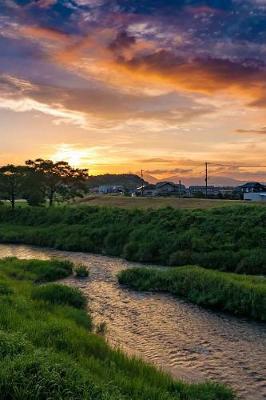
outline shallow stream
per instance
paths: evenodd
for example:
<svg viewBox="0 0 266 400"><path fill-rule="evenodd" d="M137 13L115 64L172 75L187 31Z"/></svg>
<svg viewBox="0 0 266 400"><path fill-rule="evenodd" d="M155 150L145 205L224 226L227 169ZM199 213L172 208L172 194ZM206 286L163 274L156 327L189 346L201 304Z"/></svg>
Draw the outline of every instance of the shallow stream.
<svg viewBox="0 0 266 400"><path fill-rule="evenodd" d="M85 253L77 253L53 250L21 245L0 245L0 258L10 256L27 259L34 258L44 259L52 257L58 257L84 264L90 268L90 276L88 280L77 280L73 278L68 278L67 283L79 287L88 297L91 311L96 325L104 321L107 325L107 339L112 346L121 348L129 354L138 356L170 373L175 377L183 379L189 382L196 382L211 379L231 385L242 399L249 400L259 400L266 399L266 325L212 312L164 294L139 293L120 287L117 282L116 275L120 270L133 267L137 265L117 258L113 258Z"/></svg>

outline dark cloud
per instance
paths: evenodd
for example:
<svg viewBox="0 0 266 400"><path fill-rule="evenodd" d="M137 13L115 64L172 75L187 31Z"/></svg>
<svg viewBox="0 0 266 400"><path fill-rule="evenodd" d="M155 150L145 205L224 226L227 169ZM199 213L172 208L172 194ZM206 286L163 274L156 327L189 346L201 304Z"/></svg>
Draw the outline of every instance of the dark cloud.
<svg viewBox="0 0 266 400"><path fill-rule="evenodd" d="M212 113L215 109L206 106L196 107L196 111L193 108L194 101L187 101L187 105L179 109L178 112L172 109L173 95L164 95L153 98L148 96L129 94L121 94L106 88L79 88L63 87L31 82L7 75L1 75L0 82L1 96L15 99L29 98L43 104L46 104L56 108L60 107L75 112L79 112L99 118L105 119L112 123L123 122L128 119L138 119L159 121L173 125L181 121L186 121L192 119L201 114ZM181 100L175 95L176 103ZM160 111L161 106L164 110Z"/></svg>
<svg viewBox="0 0 266 400"><path fill-rule="evenodd" d="M149 159L143 159L138 161L141 163L160 163L164 164L163 163L167 164L169 163L169 159L165 158L166 159L162 158L147 158Z"/></svg>
<svg viewBox="0 0 266 400"><path fill-rule="evenodd" d="M161 79L176 86L176 88L192 91L212 94L221 90L230 90L230 92L249 99L254 98L250 103L251 106L265 106L266 70L264 61L260 63L242 62L234 61L227 59L208 57L194 57L186 58L168 50L160 50L147 54L133 55L131 59L124 59L122 53L117 58L117 62L126 67L133 72L140 72L149 79L149 76Z"/></svg>
<svg viewBox="0 0 266 400"><path fill-rule="evenodd" d="M179 11L188 6L195 7L203 6L210 7L215 9L230 10L233 6L232 0L143 0L140 2L136 2L129 0L118 0L116 3L124 10L128 12L143 13L163 12L167 13L170 9L174 13Z"/></svg>
<svg viewBox="0 0 266 400"><path fill-rule="evenodd" d="M136 39L134 36L130 36L126 31L123 31L118 33L116 38L115 39L115 40L110 43L109 48L113 51L119 51L122 49L127 48L135 44L136 43Z"/></svg>
<svg viewBox="0 0 266 400"><path fill-rule="evenodd" d="M266 97L264 93L262 96L255 100L250 103L250 106L255 107L262 108L266 108Z"/></svg>
<svg viewBox="0 0 266 400"><path fill-rule="evenodd" d="M157 169L145 170L145 173L158 175L167 174L189 174L194 171L193 170L193 169L174 168L173 168L171 169Z"/></svg>
<svg viewBox="0 0 266 400"><path fill-rule="evenodd" d="M263 127L259 129L249 129L251 130L245 129L237 129L236 132L239 133L256 134L262 135L266 135L266 127Z"/></svg>

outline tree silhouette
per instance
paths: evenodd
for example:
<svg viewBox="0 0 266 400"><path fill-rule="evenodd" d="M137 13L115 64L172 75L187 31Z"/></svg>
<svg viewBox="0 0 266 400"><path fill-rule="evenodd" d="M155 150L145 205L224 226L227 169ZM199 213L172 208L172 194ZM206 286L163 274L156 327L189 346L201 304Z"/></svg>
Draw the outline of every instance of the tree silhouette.
<svg viewBox="0 0 266 400"><path fill-rule="evenodd" d="M37 177L41 188L43 192L48 198L49 202L49 207L53 205L56 193L65 199L69 199L82 194L86 189L86 183L88 176L88 170L84 169L77 169L73 168L65 161L54 162L50 160L37 159L35 160L30 160L26 161L26 164L30 170L35 172L35 179Z"/></svg>
<svg viewBox="0 0 266 400"><path fill-rule="evenodd" d="M19 195L20 196L22 192L23 184L27 171L27 167L23 166L16 166L11 164L1 167L0 168L0 192L2 197L10 201L12 209L13 211L15 208L15 202Z"/></svg>

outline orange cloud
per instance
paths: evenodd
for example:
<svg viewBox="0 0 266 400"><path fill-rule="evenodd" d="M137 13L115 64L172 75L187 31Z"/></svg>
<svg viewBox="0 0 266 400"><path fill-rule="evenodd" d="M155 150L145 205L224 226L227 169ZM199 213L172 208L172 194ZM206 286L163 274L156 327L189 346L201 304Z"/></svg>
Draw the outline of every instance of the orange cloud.
<svg viewBox="0 0 266 400"><path fill-rule="evenodd" d="M118 47L118 43L105 47L108 37L113 36L114 32L105 32L104 39L100 34L100 40L89 37L78 44L63 51L58 58L71 63L83 59L82 69L90 73L95 73L98 78L110 80L114 83L125 85L151 85L156 84L178 90L201 93L207 95L213 94L222 91L228 94L242 98L256 106L265 106L266 71L257 67L245 65L228 60L211 58L202 59L198 58L185 60L166 50L155 50L156 44L142 40L129 42ZM86 58L86 51L94 54L93 65L90 64L90 58Z"/></svg>
<svg viewBox="0 0 266 400"><path fill-rule="evenodd" d="M71 40L70 36L58 30L49 28L46 28L38 26L21 26L19 31L22 36L35 40L36 39L44 39L46 40L59 42L63 44L63 43L67 44Z"/></svg>
<svg viewBox="0 0 266 400"><path fill-rule="evenodd" d="M213 94L220 91L225 91L229 94L254 100L264 99L266 86L266 72L251 66L244 66L228 60L214 59L209 58L205 59L200 59L184 60L165 50L162 50L151 54L133 58L129 61L125 60L117 60L117 68L121 71L127 72L136 78L168 84L179 90L181 89L186 91L197 92L205 94Z"/></svg>
<svg viewBox="0 0 266 400"><path fill-rule="evenodd" d="M93 77L104 81L112 85L118 85L123 91L127 88L153 88L156 84L162 91L163 87L173 90L193 92L209 95L221 92L238 97L253 106L266 107L266 71L260 67L233 62L227 59L205 58L188 58L180 57L169 50L156 49L156 43L151 40L137 39L124 32L117 33L114 28L97 29L83 37L71 36L56 30L34 26L21 28L21 32L24 36L51 41L57 44L56 51L52 50L48 56L57 63L77 72L85 77Z"/></svg>

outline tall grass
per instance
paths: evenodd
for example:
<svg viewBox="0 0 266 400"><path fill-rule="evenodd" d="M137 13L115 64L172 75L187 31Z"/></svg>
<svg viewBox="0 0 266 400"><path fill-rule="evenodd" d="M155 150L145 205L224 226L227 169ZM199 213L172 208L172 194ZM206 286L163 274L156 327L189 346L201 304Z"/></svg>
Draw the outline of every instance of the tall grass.
<svg viewBox="0 0 266 400"><path fill-rule="evenodd" d="M56 259L44 261L40 260L25 260L22 264L21 261L14 257L7 257L1 261L1 271L5 271L6 274L13 278L17 280L29 279L37 283L49 282L65 278L71 275L73 271L73 264L67 260L63 261L56 260Z"/></svg>
<svg viewBox="0 0 266 400"><path fill-rule="evenodd" d="M255 319L257 320L266 321L266 279L261 277L247 276L242 276L235 274L207 270L203 268L192 266L162 270L143 268L138 268L122 271L118 277L120 283L125 284L136 290L145 291L160 291L172 293L173 295L183 297L196 304L206 307L212 308Z"/></svg>
<svg viewBox="0 0 266 400"><path fill-rule="evenodd" d="M77 308L85 308L87 303L86 298L78 289L60 285L58 284L51 284L43 286L34 288L32 292L32 298L36 300L41 300L53 304L57 304L68 305Z"/></svg>
<svg viewBox="0 0 266 400"><path fill-rule="evenodd" d="M0 284L9 289L0 293L0 386L1 400L43 400L47 399L70 400L210 400L227 400L234 398L231 390L214 383L205 383L197 385L190 385L173 380L167 375L137 359L130 359L120 352L110 348L102 337L91 332L92 325L90 317L81 304L77 304L77 299L81 299L82 295L72 289L53 284L41 285L35 282L43 281L45 266L49 270L54 269L56 278L61 270L65 270L67 264L56 261L35 261L12 259L0 260ZM51 277L49 272L48 277L49 282Z"/></svg>
<svg viewBox="0 0 266 400"><path fill-rule="evenodd" d="M226 207L208 210L181 210L168 208L156 210L127 210L119 208L83 207L65 207L52 209L38 208L23 208L12 211L6 207L0 207L0 241L4 242L33 244L43 246L48 246L64 250L83 251L119 256L134 261L176 266L181 265L194 264L209 268L232 272L252 274L266 274L266 208L257 206L244 207L240 206Z"/></svg>

